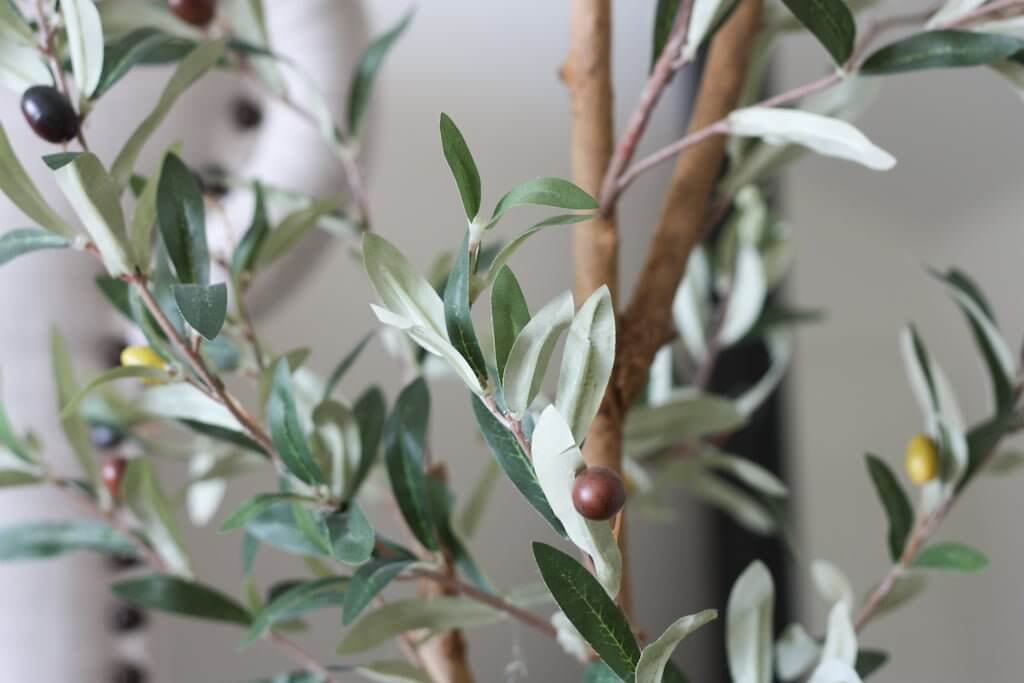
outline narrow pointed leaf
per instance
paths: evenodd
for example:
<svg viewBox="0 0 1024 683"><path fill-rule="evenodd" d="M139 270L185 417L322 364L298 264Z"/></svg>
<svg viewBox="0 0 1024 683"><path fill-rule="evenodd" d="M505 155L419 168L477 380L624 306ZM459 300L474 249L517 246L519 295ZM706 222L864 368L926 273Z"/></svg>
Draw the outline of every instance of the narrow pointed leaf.
<svg viewBox="0 0 1024 683"><path fill-rule="evenodd" d="M97 88L103 71L104 53L103 29L99 13L93 0L62 0L60 7L64 18L72 69L76 83L83 97L90 97Z"/></svg>
<svg viewBox="0 0 1024 683"><path fill-rule="evenodd" d="M297 409L292 389L291 375L286 358L278 361L273 372L271 389L266 408L266 414L274 446L289 471L300 480L308 484L326 483L324 474L314 459L309 443L299 421Z"/></svg>
<svg viewBox="0 0 1024 683"><path fill-rule="evenodd" d="M187 617L246 626L250 625L252 618L249 612L234 600L215 589L198 583L174 577L159 575L153 575L145 577L122 581L114 584L112 590L120 598L137 606Z"/></svg>
<svg viewBox="0 0 1024 683"><path fill-rule="evenodd" d="M137 555L137 548L131 540L104 523L82 520L23 523L0 528L0 562L43 559L81 550L88 550L116 556L124 555L133 557Z"/></svg>
<svg viewBox="0 0 1024 683"><path fill-rule="evenodd" d="M525 297L514 274L507 266L503 266L495 279L491 297L491 310L492 328L497 374L500 378L503 375L511 349L516 339L531 318Z"/></svg>
<svg viewBox="0 0 1024 683"><path fill-rule="evenodd" d="M372 612L366 614L348 630L337 649L339 655L357 654L374 648L407 631L419 629L428 629L432 631L441 631L487 624L499 621L503 618L502 614L493 608L468 598L444 596L428 600L418 599L395 600Z"/></svg>
<svg viewBox="0 0 1024 683"><path fill-rule="evenodd" d="M338 364L331 373L325 383L325 387L322 400L326 401L333 393L335 389L358 359L360 355L374 336L372 332L366 334Z"/></svg>
<svg viewBox="0 0 1024 683"><path fill-rule="evenodd" d="M993 64L1010 57L1024 48L1024 41L1008 36L956 30L937 30L914 34L877 50L864 63L861 70L864 74L879 75L929 69L965 67Z"/></svg>
<svg viewBox="0 0 1024 683"><path fill-rule="evenodd" d="M582 443L599 408L611 375L615 357L616 321L611 296L607 286L602 286L583 303L574 317L568 333L561 366L555 404L568 422L578 443Z"/></svg>
<svg viewBox="0 0 1024 683"><path fill-rule="evenodd" d="M411 560L390 561L378 560L363 565L354 573L347 588L343 605L343 625L347 626L355 622L372 600L377 595L397 576L407 568L415 563Z"/></svg>
<svg viewBox="0 0 1024 683"><path fill-rule="evenodd" d="M32 228L24 229L17 229L0 235L0 266L20 256L36 251L50 249L63 249L72 245L66 238L48 231Z"/></svg>
<svg viewBox="0 0 1024 683"><path fill-rule="evenodd" d="M314 502L314 500L300 495L289 493L264 493L252 497L243 502L222 524L221 531L225 532L244 527L253 519L272 507L283 502Z"/></svg>
<svg viewBox="0 0 1024 683"><path fill-rule="evenodd" d="M572 292L566 291L541 308L525 325L516 338L509 352L502 378L502 386L506 404L511 414L518 419L524 416L530 404L539 392L551 357L562 334L572 323L574 310ZM560 377L560 385L566 378Z"/></svg>
<svg viewBox="0 0 1024 683"><path fill-rule="evenodd" d="M977 572L987 567L989 563L988 559L980 552L961 543L939 543L927 547L917 555L912 564L913 568L930 569L940 569L966 573Z"/></svg>
<svg viewBox="0 0 1024 683"><path fill-rule="evenodd" d="M58 184L92 238L110 275L116 277L132 272L132 262L126 250L127 230L117 188L111 176L107 173L99 159L94 154L84 153L77 157L70 163L54 172Z"/></svg>
<svg viewBox="0 0 1024 683"><path fill-rule="evenodd" d="M407 318L416 324L429 329L447 340L444 304L430 283L421 275L395 246L373 233L367 233L363 239L363 256L364 266L374 288L385 307L394 314Z"/></svg>
<svg viewBox="0 0 1024 683"><path fill-rule="evenodd" d="M491 221L492 223L507 211L517 206L530 205L545 206L573 210L593 210L598 208L597 201L585 191L569 181L553 177L540 177L523 183L515 187L499 200L493 211Z"/></svg>
<svg viewBox="0 0 1024 683"><path fill-rule="evenodd" d="M205 285L209 280L210 265L206 234L205 213L201 189L197 179L180 158L170 153L165 159L160 176L157 194L157 219L162 240L181 283Z"/></svg>
<svg viewBox="0 0 1024 683"><path fill-rule="evenodd" d="M348 579L344 577L327 577L301 583L288 589L277 595L254 616L250 627L243 640L243 645L249 645L271 630L278 623L294 619L313 611L342 605L344 599Z"/></svg>
<svg viewBox="0 0 1024 683"><path fill-rule="evenodd" d="M387 406L382 392L376 387L370 387L358 398L353 406L353 414L359 426L360 442L360 460L353 477L352 483L349 489L351 496L356 496L379 457L380 445L387 413Z"/></svg>
<svg viewBox="0 0 1024 683"><path fill-rule="evenodd" d="M19 160L1 123L0 126L0 190L17 208L38 225L54 233L68 237L74 236L74 232L60 216L51 208L38 189Z"/></svg>
<svg viewBox="0 0 1024 683"><path fill-rule="evenodd" d="M385 461L392 488L401 513L411 532L424 547L436 551L439 547L433 520L426 494L426 482L423 463L426 432L430 408L430 396L425 381L420 377L403 389L396 401L395 407L385 426Z"/></svg>
<svg viewBox="0 0 1024 683"><path fill-rule="evenodd" d="M580 634L608 666L623 680L632 680L641 654L628 622L624 615L593 576L571 556L543 543L533 543L533 550L535 559L545 582L559 606Z"/></svg>
<svg viewBox="0 0 1024 683"><path fill-rule="evenodd" d="M151 462L146 458L138 458L130 461L122 483L122 494L125 502L140 522L150 543L163 560L169 570L184 577L190 577L192 572L190 560L185 550L179 529L169 502L161 489Z"/></svg>
<svg viewBox="0 0 1024 683"><path fill-rule="evenodd" d="M232 274L236 277L252 269L259 257L260 251L270 231L270 226L267 214L264 186L259 182L255 182L253 190L255 199L254 212L248 228L236 248L232 256L231 266Z"/></svg>
<svg viewBox="0 0 1024 683"><path fill-rule="evenodd" d="M333 557L346 564L354 566L361 565L369 560L373 551L376 538L374 530L367 519L360 506L354 501L349 501L347 509L343 512L336 513L329 516L324 520L331 544Z"/></svg>
<svg viewBox="0 0 1024 683"><path fill-rule="evenodd" d="M734 683L770 683L772 679L772 633L775 590L771 575L761 561L751 564L739 577L731 590L727 606L726 627L726 646L729 669Z"/></svg>
<svg viewBox="0 0 1024 683"><path fill-rule="evenodd" d="M467 233L457 255L444 292L444 303L446 326L449 338L453 345L468 363L482 383L486 383L488 376L486 365L473 323L470 306L470 281L472 275L470 271L469 234Z"/></svg>
<svg viewBox="0 0 1024 683"><path fill-rule="evenodd" d="M479 212L481 201L481 181L475 162L463 136L451 118L442 112L440 120L440 129L443 153L454 178L460 194L467 218L471 222L476 218Z"/></svg>
<svg viewBox="0 0 1024 683"><path fill-rule="evenodd" d="M411 22L414 12L410 9L395 26L373 40L361 57L357 66L349 89L347 105L347 120L348 134L354 137L358 136L361 123L371 96L373 86L384 59Z"/></svg>
<svg viewBox="0 0 1024 683"><path fill-rule="evenodd" d="M808 30L813 34L832 56L836 64L842 66L852 54L856 32L856 25L853 15L843 0L783 0L784 3Z"/></svg>
<svg viewBox="0 0 1024 683"><path fill-rule="evenodd" d="M635 683L662 683L671 655L680 642L692 633L717 617L717 610L706 610L699 613L683 617L679 619L667 628L665 632L643 650L636 671Z"/></svg>
<svg viewBox="0 0 1024 683"><path fill-rule="evenodd" d="M889 524L888 543L891 557L894 561L900 558L913 525L913 509L902 486L886 462L874 455L868 454L866 460L869 473L887 516Z"/></svg>

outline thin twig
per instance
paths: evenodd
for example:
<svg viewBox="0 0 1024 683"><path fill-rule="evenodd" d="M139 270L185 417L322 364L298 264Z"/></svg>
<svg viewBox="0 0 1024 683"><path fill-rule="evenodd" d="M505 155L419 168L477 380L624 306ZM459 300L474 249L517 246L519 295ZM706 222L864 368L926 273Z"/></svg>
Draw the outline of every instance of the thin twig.
<svg viewBox="0 0 1024 683"><path fill-rule="evenodd" d="M55 72L60 92L71 102L71 94L63 68L60 62L54 42L54 29L50 26L46 13L44 0L36 0L36 11L40 29L43 34L43 50L50 62L52 70ZM76 136L83 150L89 153L90 149L82 130L84 122L84 117L80 116L79 126Z"/></svg>
<svg viewBox="0 0 1024 683"><path fill-rule="evenodd" d="M322 683L336 683L336 679L329 669L317 661L310 653L293 641L277 632L268 631L263 638L273 644L286 653L309 673L319 677Z"/></svg>
<svg viewBox="0 0 1024 683"><path fill-rule="evenodd" d="M678 11L672 31L663 49L642 92L636 108L608 166L601 189L601 214L607 216L612 211L617 190L617 180L632 159L637 146L645 131L655 107L663 93L681 64L676 61L684 47L692 13L693 0L685 0Z"/></svg>

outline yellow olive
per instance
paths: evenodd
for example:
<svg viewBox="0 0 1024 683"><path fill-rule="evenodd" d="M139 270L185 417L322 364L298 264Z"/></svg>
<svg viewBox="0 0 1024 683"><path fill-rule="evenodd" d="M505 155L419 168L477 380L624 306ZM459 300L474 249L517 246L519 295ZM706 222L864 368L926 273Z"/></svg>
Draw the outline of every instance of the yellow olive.
<svg viewBox="0 0 1024 683"><path fill-rule="evenodd" d="M127 367L148 367L162 370L165 366L165 362L150 346L128 346L122 350L120 357L121 365Z"/></svg>
<svg viewBox="0 0 1024 683"><path fill-rule="evenodd" d="M940 461L938 450L934 441L925 434L917 434L907 444L905 455L905 468L907 475L914 484L922 485L938 476Z"/></svg>

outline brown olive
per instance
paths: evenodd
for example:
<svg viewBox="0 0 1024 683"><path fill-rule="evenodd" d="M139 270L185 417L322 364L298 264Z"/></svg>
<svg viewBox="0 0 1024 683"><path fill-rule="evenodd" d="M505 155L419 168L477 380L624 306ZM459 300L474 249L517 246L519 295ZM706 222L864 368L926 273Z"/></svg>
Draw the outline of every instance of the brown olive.
<svg viewBox="0 0 1024 683"><path fill-rule="evenodd" d="M121 483L127 466L127 462L124 458L117 456L109 456L102 464L100 473L102 481L110 494L116 501L120 495Z"/></svg>
<svg viewBox="0 0 1024 683"><path fill-rule="evenodd" d="M171 11L181 19L190 24L201 27L205 27L211 23L216 13L216 0L168 0L168 5Z"/></svg>
<svg viewBox="0 0 1024 683"><path fill-rule="evenodd" d="M21 102L21 109L27 121L36 134L47 141L55 143L66 143L73 139L79 132L80 120L78 115L68 98L54 87L40 85L31 87L24 92Z"/></svg>
<svg viewBox="0 0 1024 683"><path fill-rule="evenodd" d="M582 470L577 476L574 482L572 498L575 509L584 517L591 520L600 521L611 519L622 509L626 499L626 493L623 481L617 473L607 467L593 466Z"/></svg>

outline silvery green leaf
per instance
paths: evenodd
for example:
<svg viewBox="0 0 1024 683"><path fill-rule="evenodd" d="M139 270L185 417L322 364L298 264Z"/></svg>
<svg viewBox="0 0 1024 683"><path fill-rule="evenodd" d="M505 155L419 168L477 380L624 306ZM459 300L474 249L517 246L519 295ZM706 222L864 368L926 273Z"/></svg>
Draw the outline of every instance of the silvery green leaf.
<svg viewBox="0 0 1024 683"><path fill-rule="evenodd" d="M59 235L54 234L48 231L32 228L13 230L0 235L0 266L18 257L35 251L47 249L61 249L71 246L71 242Z"/></svg>
<svg viewBox="0 0 1024 683"><path fill-rule="evenodd" d="M79 393L80 389L75 373L71 355L66 342L59 330L55 327L51 330L50 341L50 353L55 385L57 392L58 406L61 416L61 427L81 468L87 479L91 482L103 501L106 502L107 490L102 484L90 441L88 428L83 418L77 413L66 415L64 411L68 403Z"/></svg>
<svg viewBox="0 0 1024 683"><path fill-rule="evenodd" d="M347 581L346 577L329 576L327 577L301 582L274 595L263 608L256 613L248 631L244 636L242 646L247 646L261 637L278 623L297 618L312 611L340 605L344 597Z"/></svg>
<svg viewBox="0 0 1024 683"><path fill-rule="evenodd" d="M984 4L987 0L947 0L937 12L935 12L926 24L927 28L937 28L950 22L952 22L966 15Z"/></svg>
<svg viewBox="0 0 1024 683"><path fill-rule="evenodd" d="M574 307L572 292L566 291L541 308L526 324L516 338L509 352L502 379L502 384L506 405L514 418L519 419L525 414L530 404L539 392L551 356L560 337L573 321Z"/></svg>
<svg viewBox="0 0 1024 683"><path fill-rule="evenodd" d="M180 154L180 150L176 146L165 151L148 180L136 203L129 228L129 240L133 257L137 264L144 267L149 265L152 246L152 235L157 219L157 195L162 171L169 154Z"/></svg>
<svg viewBox="0 0 1024 683"><path fill-rule="evenodd" d="M648 405L635 407L628 413L625 424L625 441L629 452L638 455L676 444L688 439L731 431L737 428L745 422L744 416L738 412L733 402L727 399L705 394L692 389L677 390L669 401L655 406Z"/></svg>
<svg viewBox="0 0 1024 683"><path fill-rule="evenodd" d="M952 386L944 372L932 359L912 326L903 328L900 339L901 350L910 383L924 415L928 432L939 445L943 453L949 456L943 466L942 481L956 485L968 467L969 457L964 422Z"/></svg>
<svg viewBox="0 0 1024 683"><path fill-rule="evenodd" d="M606 522L597 522L586 519L577 511L572 501L572 490L577 473L586 466L568 423L555 406L548 406L540 416L532 435L532 454L538 480L551 508L564 527L569 539L592 558L598 580L611 598L618 594L621 570L621 555L610 525Z"/></svg>
<svg viewBox="0 0 1024 683"><path fill-rule="evenodd" d="M109 35L122 35L138 29L151 27L181 38L200 40L203 36L202 30L183 21L173 14L164 3L139 2L138 0L103 0L97 5L105 32Z"/></svg>
<svg viewBox="0 0 1024 683"><path fill-rule="evenodd" d="M202 478L188 486L186 504L190 520L194 526L206 526L212 520L223 501L227 488L227 483L225 479L204 477L203 474L215 466L218 458L213 454L208 452L201 452L194 455L190 460L189 469L191 476Z"/></svg>
<svg viewBox="0 0 1024 683"><path fill-rule="evenodd" d="M706 251L702 245L692 251L687 263L685 276L674 298L672 311L674 323L687 350L694 361L699 362L705 358L707 351L706 333L710 315L709 306L709 297L711 286L711 271Z"/></svg>
<svg viewBox="0 0 1024 683"><path fill-rule="evenodd" d="M647 403L651 405L658 405L668 401L671 397L673 385L673 349L671 344L666 344L656 353L648 373L647 392Z"/></svg>
<svg viewBox="0 0 1024 683"><path fill-rule="evenodd" d="M760 316L767 293L767 282L763 264L758 249L750 244L739 247L724 316L718 335L721 344L728 346L735 343L747 333Z"/></svg>
<svg viewBox="0 0 1024 683"><path fill-rule="evenodd" d="M707 623L717 618L717 610L705 610L699 613L680 618L667 628L663 634L643 649L636 671L635 678L635 683L661 683L666 666L674 650L683 639Z"/></svg>
<svg viewBox="0 0 1024 683"><path fill-rule="evenodd" d="M139 520L149 541L172 573L187 577L192 577L191 563L184 548L179 529L169 502L161 490L151 463L146 457L130 460L122 485L124 501Z"/></svg>
<svg viewBox="0 0 1024 683"><path fill-rule="evenodd" d="M77 520L30 522L0 527L0 562L6 562L47 558L81 550L89 550L114 555L137 556L137 548L131 540L105 523L95 521Z"/></svg>
<svg viewBox="0 0 1024 683"><path fill-rule="evenodd" d="M788 488L777 476L760 465L747 458L718 451L714 449L708 449L700 454L699 461L707 468L726 472L755 490L768 496L780 498L788 496Z"/></svg>
<svg viewBox="0 0 1024 683"><path fill-rule="evenodd" d="M98 86L103 69L104 51L103 29L99 13L93 0L62 0L60 7L64 18L72 69L76 83L83 98L89 98Z"/></svg>
<svg viewBox="0 0 1024 683"><path fill-rule="evenodd" d="M53 77L46 62L38 50L32 45L22 44L9 39L0 32L0 84L15 93L22 93L29 88L36 85L53 86Z"/></svg>
<svg viewBox="0 0 1024 683"><path fill-rule="evenodd" d="M233 36L249 45L269 51L272 47L267 27L263 0L234 0L233 2L221 3L232 31ZM280 69L279 59L275 56L269 55L254 50L247 53L246 60L258 77L273 93L280 95L287 92Z"/></svg>
<svg viewBox="0 0 1024 683"><path fill-rule="evenodd" d="M772 679L772 637L775 590L771 575L763 563L756 561L743 572L732 587L728 601L726 619L726 644L728 665L733 683L770 683Z"/></svg>
<svg viewBox="0 0 1024 683"><path fill-rule="evenodd" d="M886 462L877 456L867 454L866 461L870 477L885 511L889 526L888 542L891 559L895 562L901 557L914 523L914 512L908 497L895 474Z"/></svg>
<svg viewBox="0 0 1024 683"><path fill-rule="evenodd" d="M326 483L326 479L320 466L315 460L300 419L293 386L292 375L286 358L276 362L271 373L272 380L266 404L266 417L274 447L290 473L305 483L312 485Z"/></svg>
<svg viewBox="0 0 1024 683"><path fill-rule="evenodd" d="M855 604L855 599L852 585L849 580L838 567L825 560L814 560L810 566L810 573L816 589L824 601L831 605L842 603L846 605L848 610L852 610Z"/></svg>
<svg viewBox="0 0 1024 683"><path fill-rule="evenodd" d="M893 587L877 606L874 614L874 618L893 611L909 602L922 592L926 587L926 578L918 573L912 573L908 571L899 575L896 580Z"/></svg>
<svg viewBox="0 0 1024 683"><path fill-rule="evenodd" d="M499 377L503 375L511 349L516 339L531 318L527 303L518 281L510 268L503 266L495 279L491 295L491 315L495 365Z"/></svg>
<svg viewBox="0 0 1024 683"><path fill-rule="evenodd" d="M481 180L473 157L463 136L448 114L442 113L440 119L440 130L443 152L456 183L465 211L468 220L472 223L479 212L481 201Z"/></svg>
<svg viewBox="0 0 1024 683"><path fill-rule="evenodd" d="M310 205L299 208L287 215L268 233L258 249L253 267L265 268L286 254L317 226L323 217L336 211L338 207L335 199L313 201Z"/></svg>
<svg viewBox="0 0 1024 683"><path fill-rule="evenodd" d="M981 352L989 371L994 389L996 404L1002 409L1009 407L1014 400L1012 385L1017 374L1017 361L996 324L990 307L975 283L965 274L954 269L946 273L932 272L943 283L950 295L968 318L976 344Z"/></svg>
<svg viewBox="0 0 1024 683"><path fill-rule="evenodd" d="M55 172L58 184L93 240L110 275L116 277L132 273L133 264L126 250L127 231L117 186L98 158L90 153L83 153Z"/></svg>
<svg viewBox="0 0 1024 683"><path fill-rule="evenodd" d="M315 428L313 440L314 453L320 456L320 461L329 465L326 469L328 473L328 483L332 495L338 499L347 499L351 493L356 473L362 458L361 440L359 426L354 413L349 406L339 401L327 400L317 406L313 413L313 420Z"/></svg>
<svg viewBox="0 0 1024 683"><path fill-rule="evenodd" d="M677 483L703 501L719 508L743 527L756 534L767 536L777 532L777 524L775 518L763 504L745 491L703 469L698 462L691 464L683 462L661 474L666 481Z"/></svg>
<svg viewBox="0 0 1024 683"><path fill-rule="evenodd" d="M151 113L142 121L129 138L117 156L111 168L111 174L118 189L125 187L134 171L135 164L145 144L153 133L162 122L176 101L198 78L215 64L223 55L226 44L224 40L202 42L181 61L162 93Z"/></svg>
<svg viewBox="0 0 1024 683"><path fill-rule="evenodd" d="M782 380L788 368L792 354L792 340L789 334L776 333L768 335L767 341L768 349L771 358L771 365L768 370L756 384L738 397L734 402L735 409L742 415L749 418L772 393Z"/></svg>
<svg viewBox="0 0 1024 683"><path fill-rule="evenodd" d="M10 202L38 225L67 238L75 237L75 232L48 204L15 154L2 124L0 124L0 189Z"/></svg>
<svg viewBox="0 0 1024 683"><path fill-rule="evenodd" d="M722 18L725 13L731 10L735 2L728 0L694 0L687 30L687 35L682 54L684 60L689 61L693 59L709 34Z"/></svg>
<svg viewBox="0 0 1024 683"><path fill-rule="evenodd" d="M833 605L829 613L826 632L826 637L822 652L822 661L836 660L852 668L856 660L858 649L857 638L850 612L851 606L845 602L840 601Z"/></svg>
<svg viewBox="0 0 1024 683"><path fill-rule="evenodd" d="M734 135L761 138L768 144L780 145L793 143L808 147L819 154L854 161L874 170L890 170L897 162L889 153L873 144L858 130L850 124L838 119L798 110L755 106L734 111L728 117L730 133Z"/></svg>
<svg viewBox="0 0 1024 683"><path fill-rule="evenodd" d="M370 650L409 630L424 629L439 631L489 624L503 619L502 613L489 606L468 598L444 596L426 600L417 598L392 601L372 612L365 615L347 631L337 649L338 655L352 655Z"/></svg>
<svg viewBox="0 0 1024 683"><path fill-rule="evenodd" d="M985 555L978 551L961 543L938 543L929 546L919 553L912 563L913 568L932 569L938 569L968 573L980 571L988 566L989 561Z"/></svg>
<svg viewBox="0 0 1024 683"><path fill-rule="evenodd" d="M479 395L483 393L483 389L476 374L463 357L450 343L447 338L440 335L431 328L421 326L413 321L400 315L395 314L388 310L371 304L371 309L380 322L403 331L417 344L430 353L443 359L447 364L466 385L470 390Z"/></svg>
<svg viewBox="0 0 1024 683"><path fill-rule="evenodd" d="M861 70L865 74L880 75L930 69L942 69L995 64L1009 58L1024 49L1024 41L1007 35L985 34L962 30L934 30L912 34L878 49L864 61Z"/></svg>
<svg viewBox="0 0 1024 683"><path fill-rule="evenodd" d="M363 260L365 269L375 290L385 307L394 314L405 318L415 325L430 330L447 342L444 308L443 302L429 282L420 274L396 247L382 237L371 232L363 237Z"/></svg>
<svg viewBox="0 0 1024 683"><path fill-rule="evenodd" d="M616 320L610 293L607 286L602 286L589 296L574 317L567 336L560 369L555 404L566 419L578 443L582 443L599 408L612 372L615 356Z"/></svg>
<svg viewBox="0 0 1024 683"><path fill-rule="evenodd" d="M11 42L27 46L35 46L35 35L32 28L13 4L9 3L0 3L0 37L5 43Z"/></svg>
<svg viewBox="0 0 1024 683"><path fill-rule="evenodd" d="M597 201L585 191L569 181L553 177L540 177L520 184L504 195L495 207L488 227L493 226L504 213L514 207L528 205L547 206L572 210L593 210L598 208Z"/></svg>
<svg viewBox="0 0 1024 683"><path fill-rule="evenodd" d="M799 624L795 623L788 625L776 642L774 656L776 676L783 681L792 681L807 673L820 657L821 647L817 641L809 635L805 629Z"/></svg>
<svg viewBox="0 0 1024 683"><path fill-rule="evenodd" d="M817 667L808 680L808 683L862 683L862 679L852 666L835 659L826 659Z"/></svg>
<svg viewBox="0 0 1024 683"><path fill-rule="evenodd" d="M374 82L384 59L392 47L411 22L414 11L409 9L395 25L373 40L362 55L357 66L350 85L347 102L347 131L350 136L358 136L360 125L369 102Z"/></svg>
<svg viewBox="0 0 1024 683"><path fill-rule="evenodd" d="M245 431L228 409L193 386L185 383L175 383L146 388L138 398L137 405L140 412L171 419L187 420L239 432Z"/></svg>
<svg viewBox="0 0 1024 683"><path fill-rule="evenodd" d="M103 372L89 381L68 398L61 408L61 418L67 418L79 412L80 406L87 396L101 386L113 381L129 378L136 378L160 380L165 380L169 378L163 369L143 366L117 366Z"/></svg>

